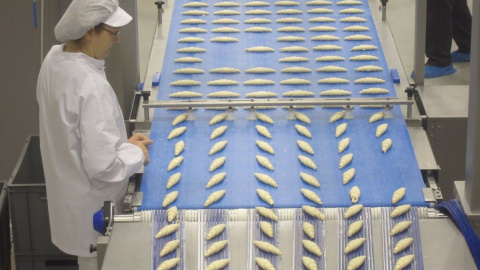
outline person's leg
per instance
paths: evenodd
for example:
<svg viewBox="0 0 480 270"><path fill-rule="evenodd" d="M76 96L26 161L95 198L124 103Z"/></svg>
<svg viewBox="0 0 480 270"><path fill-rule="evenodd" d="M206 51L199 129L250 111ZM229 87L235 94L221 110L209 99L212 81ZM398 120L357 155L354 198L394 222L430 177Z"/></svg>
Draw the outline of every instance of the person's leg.
<svg viewBox="0 0 480 270"><path fill-rule="evenodd" d="M98 264L97 257L80 257L79 255L78 260L79 270L98 270Z"/></svg>
<svg viewBox="0 0 480 270"><path fill-rule="evenodd" d="M452 24L452 18L453 2L456 0L427 0L426 35L426 55L428 59L426 66L446 67L452 64L450 52L452 43L452 33L453 29Z"/></svg>
<svg viewBox="0 0 480 270"><path fill-rule="evenodd" d="M471 37L472 21L472 17L469 9L466 0L455 0L453 7L452 18L453 33L453 38L456 43L458 47L458 51L452 52L452 62L469 62L470 60Z"/></svg>

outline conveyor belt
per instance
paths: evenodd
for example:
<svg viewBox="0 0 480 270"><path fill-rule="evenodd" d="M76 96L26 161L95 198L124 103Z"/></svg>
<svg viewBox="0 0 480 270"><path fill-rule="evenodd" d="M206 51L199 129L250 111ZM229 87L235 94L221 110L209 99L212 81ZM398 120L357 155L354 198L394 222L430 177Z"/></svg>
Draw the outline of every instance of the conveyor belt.
<svg viewBox="0 0 480 270"><path fill-rule="evenodd" d="M268 206L257 196L255 189L261 188L271 193L275 202L274 207L297 207L312 203L304 198L300 192L300 188L307 188L317 193L322 200L325 207L342 207L351 205L348 191L356 184L362 191L360 202L367 206L390 206L392 193L400 187L407 187L407 195L401 202L416 205L426 205L421 190L423 183L403 117L398 107L393 110L394 118L368 124L368 118L380 109L354 109L355 119L328 123L329 117L340 109L319 109L301 110L312 119L312 125L306 125L312 134L311 140L300 135L295 131L294 124L303 124L297 120L286 120L287 111L280 108L262 111L275 121L274 125L245 119L249 112L240 108L235 112L236 120L222 122L209 127L210 118L221 112L199 108L195 113L197 120L178 124L187 127L185 134L171 141L166 138L172 129L171 120L181 112L156 109L150 136L155 142L150 148L151 163L145 170L141 190L144 194L142 209L160 209L164 195L171 191L179 191L179 196L174 205L184 209L203 208L203 204L210 193L217 190L226 189L226 196L210 207L215 208L250 208L261 205ZM195 9L181 7L189 1L176 1L163 67L158 96L159 100L169 99L168 94L178 91L189 90L203 93L205 99L207 93L224 90L238 92L243 99L246 93L261 90L276 92L280 95L284 92L297 89L308 90L317 94L323 90L338 88L352 91L352 97L360 97L359 90L370 87L382 87L390 90L390 94L378 96L396 96L393 87L367 3L352 7L364 9L365 13L350 15L367 18L367 23L357 23L371 28L368 32L358 32L372 37L373 41L344 41L343 37L357 32L344 32L342 28L355 24L339 22L340 18L350 16L338 14L339 10L350 6L306 6L304 2L298 7L280 7L272 5L260 9L272 10L272 15L243 15L246 10L256 9L247 7L229 8L240 11L242 15L229 17L241 21L236 25L211 25L212 20L227 17L211 15L222 8L213 7L213 3L207 8L196 8L210 12L209 16L200 16L209 23L205 25L180 25L181 20L198 17L181 15L182 11ZM209 32L195 35L204 38L206 42L193 44L177 44L179 38L194 35L178 33L180 29L193 26L210 30L217 27L228 26L242 30L256 25L243 24L243 20L255 17L268 18L274 23L261 26L272 28L272 33L253 33L217 34ZM296 143L297 139L305 140L313 146L316 155L310 157L318 166L317 172L300 164L297 159L298 154L309 156L297 148ZM303 19L303 23L294 25L307 29L302 33L277 33L275 29L289 25L275 23L276 18L295 17ZM173 145L180 140L185 140L184 163L169 173L166 169L173 156ZM300 66L312 68L313 72L308 74L290 74L280 73L280 69L289 66ZM244 74L245 69L259 66L277 69L275 74L261 75ZM301 171L314 175L320 181L321 187L317 188L305 184L298 176ZM203 86L191 87L171 87L170 82L185 78L200 81ZM257 172L268 174L278 182L278 189L259 182L253 175ZM349 71L342 73L317 73L314 69L327 65L345 66ZM183 67L192 67L204 69L204 75L172 75L173 71ZM227 178L218 185L206 190L205 185L214 173L227 172ZM223 78L239 81L239 86L218 87L207 86L207 82ZM225 66L239 68L241 73L228 75L208 73L208 69ZM276 84L271 86L243 86L242 82L255 78L275 80ZM383 84L353 84L354 79L368 76L378 77L387 81ZM373 64L383 67L383 72L358 73L354 71L355 66ZM330 76L348 79L350 84L317 84L316 80ZM300 78L310 80L313 84L297 86L280 85L280 81L289 78ZM255 155L262 155L270 159L275 169L273 173L260 166L255 160ZM303 56L310 59L308 63L279 63L277 59L288 56ZM194 46L208 49L206 53L188 54L175 52L176 48ZM224 150L212 156L207 155L211 146L221 140L228 140L228 145ZM315 57L332 54L347 58L341 62L314 62ZM276 151L274 156L264 152L255 145L255 139L269 142ZM352 163L342 170L337 169L340 156L347 153L355 154ZM210 38L223 35L238 37L239 43L211 43ZM312 51L313 46L331 44L342 46L343 50L330 52ZM371 54L379 57L380 61L349 61L348 57L359 54ZM175 58L190 56L202 58L204 62L196 64L182 64L174 63ZM177 172L183 173L180 182L169 191L165 187L168 177ZM222 156L227 158L225 165L212 173L207 172L211 161ZM276 42L277 36L296 35L306 37L306 42ZM306 53L281 53L279 48L296 45L311 49ZM310 41L310 37L322 34L337 35L341 40L325 42ZM269 46L276 50L272 53L246 53L245 49L253 46ZM356 177L346 185L342 185L342 173L349 168L356 168ZM351 47L362 44L374 44L379 50L364 52L350 52ZM309 32L307 28L320 25L336 26L338 30L334 32ZM208 138L213 130L222 125L230 127L224 135L212 141ZM277 15L275 11L286 8L297 8L303 10L303 15ZM272 134L272 139L268 140L257 133L254 127L259 124L266 126ZM341 155L336 152L338 141L350 136L350 146ZM307 23L308 19L320 16L336 18L335 23ZM375 138L375 127L381 123L389 123L389 130L379 138ZM344 122L348 124L347 132L339 138L334 137L335 126ZM310 8L329 8L334 10L334 14L306 14ZM390 137L394 143L392 147L385 155L381 151L381 141Z"/></svg>

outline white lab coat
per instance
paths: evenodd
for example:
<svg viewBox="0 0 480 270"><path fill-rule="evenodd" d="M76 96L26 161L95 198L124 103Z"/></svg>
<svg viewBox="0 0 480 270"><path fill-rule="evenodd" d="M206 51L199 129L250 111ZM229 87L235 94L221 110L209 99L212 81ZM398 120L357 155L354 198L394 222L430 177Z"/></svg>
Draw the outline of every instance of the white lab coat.
<svg viewBox="0 0 480 270"><path fill-rule="evenodd" d="M93 228L92 217L105 200L120 201L126 190L127 179L142 167L144 157L140 148L128 142L122 113L114 92L107 80L104 71L104 60L98 60L81 53L67 53L63 51L64 45L52 46L42 65L37 84L37 98L39 106L40 145L46 183L50 224L53 243L63 251L76 256L91 257L97 255L89 253L89 244L95 244L99 235Z"/></svg>

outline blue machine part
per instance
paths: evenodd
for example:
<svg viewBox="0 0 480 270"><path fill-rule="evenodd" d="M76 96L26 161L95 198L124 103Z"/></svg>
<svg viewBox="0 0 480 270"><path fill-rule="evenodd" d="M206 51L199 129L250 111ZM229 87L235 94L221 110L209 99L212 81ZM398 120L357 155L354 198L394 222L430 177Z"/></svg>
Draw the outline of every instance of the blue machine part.
<svg viewBox="0 0 480 270"><path fill-rule="evenodd" d="M156 72L153 74L152 81L152 86L159 86L160 74L160 72Z"/></svg>
<svg viewBox="0 0 480 270"><path fill-rule="evenodd" d="M95 230L103 235L105 234L106 230L105 226L104 225L104 211L105 210L101 209L100 210L93 214L93 226Z"/></svg>
<svg viewBox="0 0 480 270"><path fill-rule="evenodd" d="M399 74L397 69L392 69L390 70L392 81L393 83L398 84L400 83L400 79Z"/></svg>

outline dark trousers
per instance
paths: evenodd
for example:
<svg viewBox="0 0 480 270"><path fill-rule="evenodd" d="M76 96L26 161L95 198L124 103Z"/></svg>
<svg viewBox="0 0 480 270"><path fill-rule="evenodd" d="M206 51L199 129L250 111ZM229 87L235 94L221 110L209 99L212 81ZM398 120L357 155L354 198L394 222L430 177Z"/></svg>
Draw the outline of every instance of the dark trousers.
<svg viewBox="0 0 480 270"><path fill-rule="evenodd" d="M426 37L426 55L428 60L426 65L442 67L448 66L452 64L451 55L452 37L456 43L461 53L470 53L471 41L472 16L467 5L467 0L427 0Z"/></svg>

